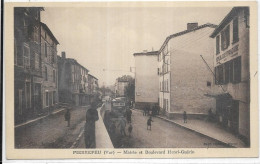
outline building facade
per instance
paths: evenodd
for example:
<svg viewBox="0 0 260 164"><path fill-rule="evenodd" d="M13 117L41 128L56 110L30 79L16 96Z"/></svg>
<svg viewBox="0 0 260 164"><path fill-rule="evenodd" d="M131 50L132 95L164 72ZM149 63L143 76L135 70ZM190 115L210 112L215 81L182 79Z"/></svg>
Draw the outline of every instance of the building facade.
<svg viewBox="0 0 260 164"><path fill-rule="evenodd" d="M194 115L207 114L210 109L215 111L215 101L205 95L211 88L214 76L203 61L202 56L212 70L213 68L213 52L214 54L213 40L209 36L214 30L216 26L212 24L205 24L200 26L196 23L187 23L187 30L171 35L167 38L160 49L158 58L159 86L159 105L162 113L165 113L169 117L173 117L181 115L185 110L188 115Z"/></svg>
<svg viewBox="0 0 260 164"><path fill-rule="evenodd" d="M72 104L77 106L82 105L80 106L89 104L91 95L91 91L87 88L89 88L88 78L89 80L88 73L90 71L78 63L75 59L67 58L66 57L66 53L64 52L63 51L61 57L58 57L58 70L59 74L58 78L59 82L59 96L60 102Z"/></svg>
<svg viewBox="0 0 260 164"><path fill-rule="evenodd" d="M234 132L240 134L249 144L250 134L250 83L249 60L249 7L234 7L226 17L222 21L211 35L215 42L214 64L215 72L215 82L214 82L216 86L222 86L224 93L220 94L216 92L212 92L211 96L215 98L216 102L217 116L219 122L224 126L229 128Z"/></svg>
<svg viewBox="0 0 260 164"><path fill-rule="evenodd" d="M116 79L115 88L115 96L118 97L124 97L126 96L126 92L125 91L127 90L125 90L129 83L129 80L127 76L123 76L121 77L120 77Z"/></svg>
<svg viewBox="0 0 260 164"><path fill-rule="evenodd" d="M157 51L151 51L153 52L149 52L137 53L133 54L135 58L135 107L139 109L141 109L148 105L150 106L159 104L158 103L159 95L158 80L159 82L158 69L158 56L159 52Z"/></svg>
<svg viewBox="0 0 260 164"><path fill-rule="evenodd" d="M40 12L44 9L39 7L15 7L14 10L14 95L15 105L14 103L15 111L15 123L25 121L29 117L39 114L41 112L42 104L42 65L41 50L40 52L41 47L40 30L41 30L40 19Z"/></svg>
<svg viewBox="0 0 260 164"><path fill-rule="evenodd" d="M98 79L94 76L90 74L88 74L88 82L89 88L88 88L90 93L93 95L97 94L98 92L99 84L98 83Z"/></svg>
<svg viewBox="0 0 260 164"><path fill-rule="evenodd" d="M42 67L42 109L45 110L49 110L53 109L57 107L59 101L58 96L58 75L57 54L57 46L59 43L47 25L41 22L41 53L42 63L41 61Z"/></svg>

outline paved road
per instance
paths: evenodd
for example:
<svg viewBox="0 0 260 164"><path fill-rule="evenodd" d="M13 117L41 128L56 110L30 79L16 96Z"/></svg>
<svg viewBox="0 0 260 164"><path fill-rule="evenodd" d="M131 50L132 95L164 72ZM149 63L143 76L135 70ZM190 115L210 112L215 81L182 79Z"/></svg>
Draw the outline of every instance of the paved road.
<svg viewBox="0 0 260 164"><path fill-rule="evenodd" d="M152 130L147 130L146 123L149 116L143 116L141 111L136 110L132 110L132 121L133 131L131 135L132 136L128 136L127 127L128 129L129 124L127 125L126 130L127 136L121 136L118 129L117 129L114 137L111 136L115 148L204 148L220 148L226 146L210 138L203 136L191 131L182 128L159 118L153 118L152 126ZM80 139L77 145L78 148L84 148L84 134ZM110 110L110 104L106 104L107 110Z"/></svg>
<svg viewBox="0 0 260 164"><path fill-rule="evenodd" d="M35 123L21 127L15 129L15 147L18 148L70 148L78 136L81 130L83 123L85 120L86 107L78 107L71 110L71 126L67 128L67 122L65 122L64 115L65 111L50 116L45 119L38 121Z"/></svg>
<svg viewBox="0 0 260 164"><path fill-rule="evenodd" d="M208 147L208 143L212 143L211 147L224 147L224 145L214 140L200 135L177 126L173 124L163 120L159 118L153 118L152 126L152 130L147 130L146 121L147 123L148 116L143 116L141 112L136 110L132 110L133 112L132 122L133 128L132 137L126 137L130 140L129 142L133 148L143 148L141 147L148 148L195 148Z"/></svg>

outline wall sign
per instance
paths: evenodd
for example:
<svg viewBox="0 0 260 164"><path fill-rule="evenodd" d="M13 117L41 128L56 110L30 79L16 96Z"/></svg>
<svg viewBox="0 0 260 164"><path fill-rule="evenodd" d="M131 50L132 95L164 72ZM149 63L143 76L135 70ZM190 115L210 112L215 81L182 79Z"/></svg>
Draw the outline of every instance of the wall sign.
<svg viewBox="0 0 260 164"><path fill-rule="evenodd" d="M220 55L219 54L216 58L216 65L218 65L223 64L223 63L232 59L236 57L237 56L238 56L239 45L237 43L237 45L230 49L224 53Z"/></svg>

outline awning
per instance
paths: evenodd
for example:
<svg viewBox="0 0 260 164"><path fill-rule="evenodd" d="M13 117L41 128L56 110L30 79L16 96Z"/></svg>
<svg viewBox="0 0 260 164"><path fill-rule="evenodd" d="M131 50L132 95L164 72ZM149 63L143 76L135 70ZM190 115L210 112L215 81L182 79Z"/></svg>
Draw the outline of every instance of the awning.
<svg viewBox="0 0 260 164"><path fill-rule="evenodd" d="M207 93L203 95L206 95L204 96L215 98L232 98L232 96L228 93Z"/></svg>

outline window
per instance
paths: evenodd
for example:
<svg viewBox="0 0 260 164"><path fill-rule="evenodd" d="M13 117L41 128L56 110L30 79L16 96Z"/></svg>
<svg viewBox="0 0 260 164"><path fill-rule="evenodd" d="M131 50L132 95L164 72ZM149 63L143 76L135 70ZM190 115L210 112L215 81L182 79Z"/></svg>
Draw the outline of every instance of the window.
<svg viewBox="0 0 260 164"><path fill-rule="evenodd" d="M220 49L219 44L220 39L219 36L220 38L219 34L216 38L216 54L219 54L220 53Z"/></svg>
<svg viewBox="0 0 260 164"><path fill-rule="evenodd" d="M46 65L45 67L45 81L49 80L48 79L48 71Z"/></svg>
<svg viewBox="0 0 260 164"><path fill-rule="evenodd" d="M166 89L168 92L168 80L167 78L166 85Z"/></svg>
<svg viewBox="0 0 260 164"><path fill-rule="evenodd" d="M44 49L45 57L49 56L48 55L47 49L48 51L47 47L47 43L45 41L45 47L44 45L45 51Z"/></svg>
<svg viewBox="0 0 260 164"><path fill-rule="evenodd" d="M49 94L49 105L52 106L53 104L53 93L51 91Z"/></svg>
<svg viewBox="0 0 260 164"><path fill-rule="evenodd" d="M167 59L166 64L166 72L168 72L169 60L170 59Z"/></svg>
<svg viewBox="0 0 260 164"><path fill-rule="evenodd" d="M23 90L19 89L18 92L18 110L20 115L22 115L23 112L22 109L23 95L22 97L23 93Z"/></svg>
<svg viewBox="0 0 260 164"><path fill-rule="evenodd" d="M50 93L46 92L46 96L45 101L46 104L45 105L47 108L49 105L49 94Z"/></svg>
<svg viewBox="0 0 260 164"><path fill-rule="evenodd" d="M215 77L216 75L215 82L217 84L223 84L224 80L223 74L224 76L223 71L223 65L220 65L216 67L215 70Z"/></svg>
<svg viewBox="0 0 260 164"><path fill-rule="evenodd" d="M230 82L233 83L234 82L233 78L234 79L233 77L234 73L234 65L232 59L229 63L229 68L230 76L229 74L230 80Z"/></svg>
<svg viewBox="0 0 260 164"><path fill-rule="evenodd" d="M56 93L57 92L53 91L53 104L56 104Z"/></svg>
<svg viewBox="0 0 260 164"><path fill-rule="evenodd" d="M250 18L249 11L249 7L247 7L244 12L244 17L246 25L246 28L249 28L250 26Z"/></svg>
<svg viewBox="0 0 260 164"><path fill-rule="evenodd" d="M168 112L168 99L166 99L166 109Z"/></svg>
<svg viewBox="0 0 260 164"><path fill-rule="evenodd" d="M231 83L237 83L241 81L241 57L238 57L234 59L219 66L215 68L215 76L216 74L215 83L218 84L226 84L230 82Z"/></svg>
<svg viewBox="0 0 260 164"><path fill-rule="evenodd" d="M33 35L34 41L39 42L39 29L36 25L34 28L34 32Z"/></svg>
<svg viewBox="0 0 260 164"><path fill-rule="evenodd" d="M17 65L17 50L16 39L14 39L14 64Z"/></svg>
<svg viewBox="0 0 260 164"><path fill-rule="evenodd" d="M39 16L39 13L36 9L35 15L35 19L38 20Z"/></svg>
<svg viewBox="0 0 260 164"><path fill-rule="evenodd" d="M211 82L207 81L207 86L210 87L211 86Z"/></svg>
<svg viewBox="0 0 260 164"><path fill-rule="evenodd" d="M31 87L29 86L31 86L29 82L26 82L25 85L25 102L26 108L30 108L31 106Z"/></svg>
<svg viewBox="0 0 260 164"><path fill-rule="evenodd" d="M35 69L38 70L40 69L40 58L39 54L35 53Z"/></svg>
<svg viewBox="0 0 260 164"><path fill-rule="evenodd" d="M230 26L228 25L221 33L221 50L224 50L228 48L230 41Z"/></svg>
<svg viewBox="0 0 260 164"><path fill-rule="evenodd" d="M53 70L53 82L57 81L56 80L56 77L55 70Z"/></svg>
<svg viewBox="0 0 260 164"><path fill-rule="evenodd" d="M23 52L24 64L25 68L29 68L30 66L30 50L28 45L24 44L23 48Z"/></svg>
<svg viewBox="0 0 260 164"><path fill-rule="evenodd" d="M241 57L238 57L234 59L234 82L237 83L241 81Z"/></svg>
<svg viewBox="0 0 260 164"><path fill-rule="evenodd" d="M239 31L238 26L238 18L236 18L238 17L234 18L233 23L233 43L234 43L238 42L239 38L239 33L238 29Z"/></svg>
<svg viewBox="0 0 260 164"><path fill-rule="evenodd" d="M230 63L231 62L226 62L224 65L224 74L225 72L224 81L225 79L224 83L226 84L230 82L230 65L229 67Z"/></svg>

